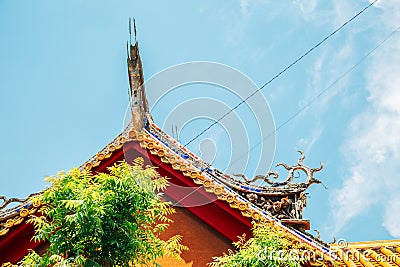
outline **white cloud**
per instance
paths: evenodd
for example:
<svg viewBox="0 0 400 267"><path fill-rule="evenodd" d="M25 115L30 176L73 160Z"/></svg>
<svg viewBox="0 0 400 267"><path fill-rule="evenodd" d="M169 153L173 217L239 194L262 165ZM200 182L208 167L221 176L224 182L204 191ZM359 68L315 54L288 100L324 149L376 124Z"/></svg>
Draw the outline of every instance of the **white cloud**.
<svg viewBox="0 0 400 267"><path fill-rule="evenodd" d="M341 25L351 17L354 15L354 11L352 6L354 5L353 2L346 0L335 0L337 1L333 1L334 7L334 11L335 17L333 23L335 28Z"/></svg>
<svg viewBox="0 0 400 267"><path fill-rule="evenodd" d="M400 75L400 39L398 33L376 52L372 58L365 74L367 86L369 107L355 116L349 128L349 135L343 146L343 152L347 160L349 170L341 188L332 194L332 200L334 208L335 228L336 233L353 218L367 211L371 205L378 205L384 212L382 224L393 237L400 237L400 186L399 182L400 164ZM386 4L381 4L382 13L385 25L380 25L380 32L375 32L382 39L382 27L389 32L398 21L400 9L398 5L394 5L394 1L387 1Z"/></svg>
<svg viewBox="0 0 400 267"><path fill-rule="evenodd" d="M383 1L378 1L373 5L379 8L385 12L385 15L380 18L388 27L397 27L400 19L400 14L399 1L397 0L387 0ZM372 0L369 1L372 2Z"/></svg>
<svg viewBox="0 0 400 267"><path fill-rule="evenodd" d="M377 204L386 210L386 215L391 212L400 214L400 210L396 210L396 207L389 206L391 196L396 194L400 188L397 186L398 182L398 174L400 170L400 158L396 152L400 150L400 140L396 129L400 129L400 115L386 112L382 113L378 112L375 108L371 109L360 114L355 118L351 125L350 136L344 145L344 151L350 169L341 189L333 192L334 211L335 223L335 232L339 231L349 220L367 211L372 204Z"/></svg>
<svg viewBox="0 0 400 267"><path fill-rule="evenodd" d="M243 16L247 16L248 14L249 0L240 0L240 2L241 12Z"/></svg>
<svg viewBox="0 0 400 267"><path fill-rule="evenodd" d="M375 57L374 64L375 65L368 75L370 80L369 85L369 89L370 95L369 100L374 104L376 109L382 112L384 111L400 113L400 91L399 87L400 83L400 78L398 65L400 61L400 51L399 47L400 43L400 38L392 38L391 43L386 44L384 53L380 53L378 57Z"/></svg>
<svg viewBox="0 0 400 267"><path fill-rule="evenodd" d="M306 138L301 138L298 142L296 146L297 147L301 149L306 155L310 155L312 153L310 153L314 145L320 138L323 131L323 128L321 127L314 127L310 132L309 136Z"/></svg>
<svg viewBox="0 0 400 267"><path fill-rule="evenodd" d="M310 100L311 99L315 98L318 94L323 88L321 88L322 84L321 83L321 78L323 67L324 67L325 59L324 55L322 55L316 60L310 73L310 79L308 80L308 84L306 92L305 97L299 101L299 106L300 108L308 104Z"/></svg>
<svg viewBox="0 0 400 267"><path fill-rule="evenodd" d="M316 8L318 4L318 0L293 0L294 4L298 7L303 17L306 19L312 18L312 15Z"/></svg>
<svg viewBox="0 0 400 267"><path fill-rule="evenodd" d="M388 206L392 208L390 209L386 209L385 214L383 225L389 232L392 236L399 237L400 237L400 229L399 225L400 219L400 196L396 195L395 194L388 202Z"/></svg>
<svg viewBox="0 0 400 267"><path fill-rule="evenodd" d="M339 83L336 83L333 87L327 88L329 86L339 77L340 77L350 64L354 55L354 44L350 41L348 41L340 47L335 47L333 48L327 47L314 63L313 67L308 73L309 78L305 96L298 103L299 107L301 108L309 104L314 99L318 96L318 101L311 103L310 112L319 120L324 117L323 111L326 111L334 97L340 93L346 91L345 83L348 78L347 76L341 79ZM301 116L306 116L304 112Z"/></svg>

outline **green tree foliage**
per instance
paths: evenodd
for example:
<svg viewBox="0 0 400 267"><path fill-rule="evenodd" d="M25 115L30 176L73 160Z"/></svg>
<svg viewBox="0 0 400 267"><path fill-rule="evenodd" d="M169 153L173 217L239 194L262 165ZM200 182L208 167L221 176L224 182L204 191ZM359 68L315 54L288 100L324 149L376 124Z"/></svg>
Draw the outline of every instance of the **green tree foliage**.
<svg viewBox="0 0 400 267"><path fill-rule="evenodd" d="M253 222L253 237L247 240L244 234L238 241L233 243L237 251L230 251L219 257L213 257L214 261L208 264L209 266L216 267L268 267L272 266L285 267L301 267L301 261L299 257L299 251L294 242L285 237L285 233L275 227L271 227L271 223L257 222L258 223Z"/></svg>
<svg viewBox="0 0 400 267"><path fill-rule="evenodd" d="M166 178L159 175L154 168L150 167L143 168L139 159L133 167L124 161L109 168L109 174L101 173L94 175L89 172L81 172L76 169L46 179L52 184L40 195L32 200L43 203L41 210L42 216L32 216L29 221L35 226L34 241L47 241L49 246L46 252L40 256L32 250L21 262L20 266L145 266L151 263L156 264L156 259L167 254L176 256L188 248L180 244L181 236L175 236L166 241L160 239L159 234L165 230L172 221L166 216L174 212L170 203L161 201L161 193L156 193L166 188L168 183Z"/></svg>

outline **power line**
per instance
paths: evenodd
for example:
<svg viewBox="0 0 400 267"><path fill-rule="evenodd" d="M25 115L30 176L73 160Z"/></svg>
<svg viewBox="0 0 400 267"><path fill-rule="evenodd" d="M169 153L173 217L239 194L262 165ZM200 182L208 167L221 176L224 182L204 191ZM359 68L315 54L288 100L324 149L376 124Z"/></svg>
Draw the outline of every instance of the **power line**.
<svg viewBox="0 0 400 267"><path fill-rule="evenodd" d="M274 76L268 81L235 106L226 113L203 130L184 145L186 147L195 140L211 128L218 123L241 105L276 79L296 64L313 51L338 32L348 24L360 15L370 7L379 0L375 0L361 10L335 30L312 47L307 51L286 67Z"/></svg>
<svg viewBox="0 0 400 267"><path fill-rule="evenodd" d="M288 118L281 124L272 132L271 132L264 138L260 141L254 145L246 152L233 161L230 165L234 164L240 160L261 144L265 140L273 135L280 129L287 124L296 117L302 112L316 101L320 97L330 89L362 63L366 59L378 49L397 32L400 30L400 25L389 34L371 50L361 58L341 75L337 78L328 86L313 98L306 104Z"/></svg>

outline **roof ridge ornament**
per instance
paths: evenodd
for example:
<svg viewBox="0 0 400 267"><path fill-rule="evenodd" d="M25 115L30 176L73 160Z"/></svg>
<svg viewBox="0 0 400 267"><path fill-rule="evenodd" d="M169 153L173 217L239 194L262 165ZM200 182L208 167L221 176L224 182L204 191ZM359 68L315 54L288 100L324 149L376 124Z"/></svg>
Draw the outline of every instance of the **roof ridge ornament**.
<svg viewBox="0 0 400 267"><path fill-rule="evenodd" d="M256 175L253 179L249 179L243 174L233 174L236 178L228 176L227 184L233 185L236 191L255 205L266 211L276 218L284 220L289 220L289 222L296 222L295 227L301 230L309 229L309 225L306 220L303 220L302 215L303 209L308 205L307 195L304 191L313 184L322 184L327 190L327 187L319 180L314 177L314 173L321 171L324 167L321 161L320 166L316 168L312 168L304 164L305 154L299 150L300 156L296 164L290 166L283 162L276 164L276 167L281 166L285 168L288 172L287 177L282 181L275 181L279 178L279 174L275 171L270 171L263 175ZM299 178L294 175L300 171L304 172L307 176L305 182L293 183L294 178ZM300 223L301 220L305 223Z"/></svg>
<svg viewBox="0 0 400 267"><path fill-rule="evenodd" d="M287 178L281 182L270 180L271 176L274 180L278 179L279 175L276 171L270 171L265 175L256 175L253 179L249 179L243 174L233 174L233 176L240 177L244 179L244 183L251 184L259 180L261 180L270 185L262 187L279 187L283 186L290 187L303 187L306 189L312 184L322 184L326 190L328 188L319 180L314 177L314 173L321 171L323 168L323 164L321 161L319 167L315 168L311 168L303 164L305 158L305 154L301 150L297 150L301 155L297 163L297 164L290 166L283 162L276 164L276 167L282 166L289 171ZM303 171L307 176L306 181L301 183L292 183L295 176L294 176L296 171Z"/></svg>
<svg viewBox="0 0 400 267"><path fill-rule="evenodd" d="M144 78L142 64L140 55L139 50L138 42L136 38L136 26L135 19L133 19L134 29L134 33L135 43L136 44L132 45L132 19L129 17L129 40L127 43L127 60L129 83L130 86L129 93L131 104L131 112L132 118L131 118L133 129L139 131L143 129L146 124L146 115L149 111L148 106L148 102L146 96L144 82Z"/></svg>
<svg viewBox="0 0 400 267"><path fill-rule="evenodd" d="M9 200L6 196L2 195L1 194L0 199L2 202L0 204L0 211L5 210L8 205L17 203L18 204L22 204L28 202L29 199L34 196L40 193L32 193L34 194L30 194L28 197L24 198L15 198L17 197L9 198Z"/></svg>
<svg viewBox="0 0 400 267"><path fill-rule="evenodd" d="M0 205L0 210L1 210L8 206L9 204L14 203L22 203L27 201L27 198L22 199L20 198L11 198L9 199L5 196L0 196L0 200L2 200L2 203Z"/></svg>
<svg viewBox="0 0 400 267"><path fill-rule="evenodd" d="M134 16L133 18L129 18L129 44L132 45L132 21L133 19L134 29L134 35L135 43L137 42L136 25L136 24Z"/></svg>

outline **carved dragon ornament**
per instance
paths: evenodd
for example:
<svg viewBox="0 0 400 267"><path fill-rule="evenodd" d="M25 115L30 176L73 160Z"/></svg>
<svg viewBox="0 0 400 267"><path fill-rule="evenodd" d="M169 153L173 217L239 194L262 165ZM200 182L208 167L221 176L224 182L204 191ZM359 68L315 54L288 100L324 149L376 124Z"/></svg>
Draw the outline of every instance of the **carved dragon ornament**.
<svg viewBox="0 0 400 267"><path fill-rule="evenodd" d="M322 182L314 177L314 173L321 171L324 167L321 161L319 168L311 168L303 164L305 158L305 154L300 150L298 151L301 155L297 163L297 164L290 166L285 163L277 163L275 167L282 166L289 171L287 178L281 182L273 181L278 179L279 175L276 171L270 171L265 175L256 175L253 179L249 179L243 174L233 174L233 176L239 177L244 179L244 183L248 184L252 184L257 181L262 181L268 184L273 187L279 187L283 186L290 187L301 187L308 188L312 184L322 184ZM292 183L295 176L296 171L303 171L307 176L306 181L302 183ZM271 180L270 178L271 177L275 180Z"/></svg>

